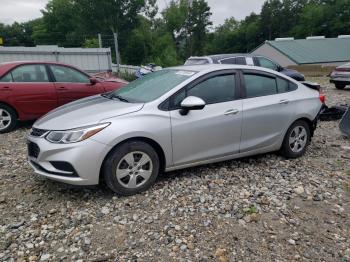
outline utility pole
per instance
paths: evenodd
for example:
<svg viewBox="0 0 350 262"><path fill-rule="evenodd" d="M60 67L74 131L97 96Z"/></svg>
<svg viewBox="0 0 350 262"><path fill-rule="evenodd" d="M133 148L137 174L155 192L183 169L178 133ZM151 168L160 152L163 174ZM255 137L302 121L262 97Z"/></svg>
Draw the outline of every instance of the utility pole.
<svg viewBox="0 0 350 262"><path fill-rule="evenodd" d="M98 37L99 48L102 48L102 38L100 33L99 32Z"/></svg>
<svg viewBox="0 0 350 262"><path fill-rule="evenodd" d="M119 49L118 42L118 38L117 33L113 33L115 46L116 56L117 71L119 74L120 62Z"/></svg>

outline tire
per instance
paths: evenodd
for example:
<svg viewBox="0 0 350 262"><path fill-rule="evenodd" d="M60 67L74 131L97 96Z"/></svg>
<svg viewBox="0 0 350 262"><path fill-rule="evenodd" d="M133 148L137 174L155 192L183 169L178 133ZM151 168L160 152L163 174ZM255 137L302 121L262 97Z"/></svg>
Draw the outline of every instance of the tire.
<svg viewBox="0 0 350 262"><path fill-rule="evenodd" d="M340 90L344 89L345 87L345 85L343 84L335 84L335 87Z"/></svg>
<svg viewBox="0 0 350 262"><path fill-rule="evenodd" d="M17 119L17 115L14 109L6 105L2 104L0 104L0 134L5 133L11 132L12 131L16 128L18 120Z"/></svg>
<svg viewBox="0 0 350 262"><path fill-rule="evenodd" d="M286 134L284 138L280 152L284 157L289 158L297 158L302 156L305 152L310 142L311 133L309 124L306 121L302 120L298 120L291 125ZM294 138L294 143L293 141Z"/></svg>
<svg viewBox="0 0 350 262"><path fill-rule="evenodd" d="M153 147L144 142L138 141L130 141L116 147L107 157L103 166L103 174L105 182L110 189L119 195L124 196L130 196L147 190L154 184L159 173L160 165L159 157ZM138 163L142 160L144 164Z"/></svg>

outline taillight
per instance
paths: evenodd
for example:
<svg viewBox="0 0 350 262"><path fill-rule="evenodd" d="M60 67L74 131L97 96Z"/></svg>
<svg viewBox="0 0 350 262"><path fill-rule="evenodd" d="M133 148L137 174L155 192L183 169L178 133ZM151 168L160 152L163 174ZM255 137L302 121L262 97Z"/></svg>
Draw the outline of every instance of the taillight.
<svg viewBox="0 0 350 262"><path fill-rule="evenodd" d="M321 101L324 105L326 98L325 94L321 91L319 95L320 102Z"/></svg>

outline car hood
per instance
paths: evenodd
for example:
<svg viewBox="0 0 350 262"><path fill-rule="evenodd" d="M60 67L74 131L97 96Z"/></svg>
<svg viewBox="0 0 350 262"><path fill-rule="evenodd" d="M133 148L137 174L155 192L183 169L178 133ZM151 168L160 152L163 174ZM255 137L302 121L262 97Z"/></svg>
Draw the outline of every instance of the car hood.
<svg viewBox="0 0 350 262"><path fill-rule="evenodd" d="M141 110L144 104L140 103L128 103L109 99L99 95L78 100L60 107L50 112L35 122L33 127L46 130L66 130L89 125L98 123L102 120L131 113Z"/></svg>

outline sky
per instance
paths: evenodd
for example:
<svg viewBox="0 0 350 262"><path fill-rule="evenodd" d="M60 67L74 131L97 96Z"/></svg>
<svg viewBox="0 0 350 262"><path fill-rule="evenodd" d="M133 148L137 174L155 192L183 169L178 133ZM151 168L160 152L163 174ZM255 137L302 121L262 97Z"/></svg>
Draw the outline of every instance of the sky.
<svg viewBox="0 0 350 262"><path fill-rule="evenodd" d="M213 14L211 18L215 26L223 23L226 18L234 17L238 20L242 19L246 16L253 12L259 13L261 9L262 5L265 0L207 0ZM16 21L20 22L24 22L41 16L40 10L44 8L48 0L0 0L0 23L10 24ZM161 11L171 0L158 0L158 6Z"/></svg>

